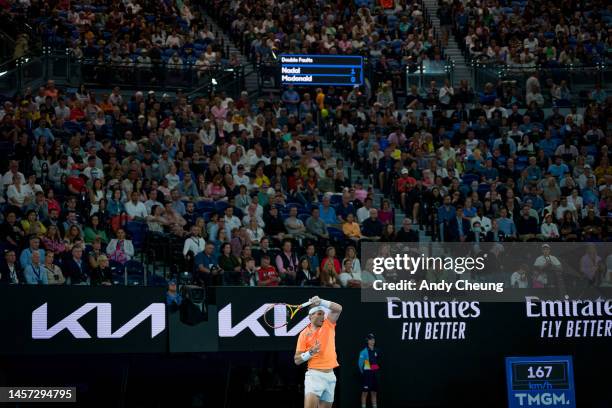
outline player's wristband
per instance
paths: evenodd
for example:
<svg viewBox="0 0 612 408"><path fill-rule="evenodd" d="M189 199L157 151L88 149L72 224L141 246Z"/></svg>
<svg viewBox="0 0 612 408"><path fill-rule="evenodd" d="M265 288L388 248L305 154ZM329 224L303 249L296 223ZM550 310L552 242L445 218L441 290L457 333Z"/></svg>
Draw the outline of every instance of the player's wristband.
<svg viewBox="0 0 612 408"><path fill-rule="evenodd" d="M303 353L300 356L303 362L307 362L312 356L313 355L309 352L311 351L307 351Z"/></svg>
<svg viewBox="0 0 612 408"><path fill-rule="evenodd" d="M331 307L331 303L330 301L321 299L320 301L320 305L324 307L329 309Z"/></svg>

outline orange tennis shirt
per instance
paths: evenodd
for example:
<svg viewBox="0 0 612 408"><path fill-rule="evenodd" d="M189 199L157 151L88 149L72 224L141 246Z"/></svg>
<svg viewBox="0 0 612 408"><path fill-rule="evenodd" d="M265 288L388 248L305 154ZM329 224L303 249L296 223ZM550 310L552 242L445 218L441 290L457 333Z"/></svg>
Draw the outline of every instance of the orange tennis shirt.
<svg viewBox="0 0 612 408"><path fill-rule="evenodd" d="M335 331L336 323L332 323L325 319L320 329L315 331L311 323L300 333L297 344L296 353L302 353L312 348L318 339L320 346L320 351L311 358L307 363L309 369L332 369L339 366L336 353L335 344Z"/></svg>

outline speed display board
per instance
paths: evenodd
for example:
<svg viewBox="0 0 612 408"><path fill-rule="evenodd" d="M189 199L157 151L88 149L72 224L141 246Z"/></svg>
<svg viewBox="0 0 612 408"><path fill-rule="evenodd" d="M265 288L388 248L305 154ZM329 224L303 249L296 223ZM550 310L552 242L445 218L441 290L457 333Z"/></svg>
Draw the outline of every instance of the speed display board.
<svg viewBox="0 0 612 408"><path fill-rule="evenodd" d="M280 56L281 66L281 85L311 86L319 86L323 85L332 86L354 86L363 84L363 58L359 56L323 55L306 55L284 54Z"/></svg>
<svg viewBox="0 0 612 408"><path fill-rule="evenodd" d="M506 357L506 366L509 404L510 408L543 406L563 408L576 408L572 360L570 356L546 356L542 357Z"/></svg>

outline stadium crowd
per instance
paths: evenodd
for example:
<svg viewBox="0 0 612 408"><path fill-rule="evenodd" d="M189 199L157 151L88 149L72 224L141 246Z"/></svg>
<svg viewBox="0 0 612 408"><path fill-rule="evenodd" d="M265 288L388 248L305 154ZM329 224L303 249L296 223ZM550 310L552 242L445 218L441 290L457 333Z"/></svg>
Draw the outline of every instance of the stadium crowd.
<svg viewBox="0 0 612 408"><path fill-rule="evenodd" d="M610 51L612 47L612 34L609 28L612 21L612 12L605 2L596 0L579 3L569 2L554 3L529 0L490 2L452 1L442 0L439 14L443 25L454 24L455 33L470 57L479 61L505 64L513 68L532 68L536 65L549 68L556 68L566 66L593 66L610 60Z"/></svg>
<svg viewBox="0 0 612 408"><path fill-rule="evenodd" d="M94 2L60 2L54 6L45 1L15 2L6 12L14 19L27 22L43 40L43 45L62 52L68 50L73 58L85 62L86 76L101 83L111 77L115 81L129 82L134 68L138 68L140 75L151 81L161 80L168 72L172 73L193 70L198 76L208 70L220 67L236 67L240 65L237 55L228 55L223 42L201 16L198 6L186 1L151 1L133 0L127 1L109 0Z"/></svg>
<svg viewBox="0 0 612 408"><path fill-rule="evenodd" d="M372 67L382 78L400 80L407 67L414 70L422 61L444 64L444 55L430 22L426 18L421 2L415 0L394 2L390 1L373 2L369 0L337 2L325 1L315 2L237 1L229 2L212 0L207 3L210 14L214 16L221 26L228 29L236 43L241 44L244 53L253 63L274 63L278 55L283 53L306 54L331 54L360 55L369 57Z"/></svg>
<svg viewBox="0 0 612 408"><path fill-rule="evenodd" d="M359 261L360 242L411 242L426 238L451 242L496 241L609 241L612 224L612 168L610 164L610 99L601 87L592 90L585 108L543 110L529 93L524 101L500 96L493 83L475 93L466 81L457 87L433 83L426 89L411 88L400 108L396 84L389 79L370 97L362 87L340 90L333 87L301 90L288 86L277 99L251 101L246 91L236 101L221 92L205 97L115 89L100 96L83 86L75 90L57 87L52 80L38 90L28 89L5 102L0 110L0 137L10 157L0 181L4 261L0 267L0 280L9 283L50 284L114 284L120 270L142 269L153 253L203 285L241 284L262 286L307 285L358 287L374 278ZM417 3L399 2L391 13L371 12L367 2L341 7L326 6L322 15L314 13L314 5L296 9L291 2L279 4L273 19L258 2L214 3L222 18L236 13L233 30L250 38L249 47L259 59L276 49L281 52L372 52L385 42L378 61L410 55L417 42L422 49L430 36ZM83 28L70 44L75 50L95 49L95 55L158 48L158 38L174 52L190 42L213 40L194 19L187 2L178 7L156 2L156 8L114 4L108 7L71 7L59 12L26 10L55 18L47 27L54 29L79 22ZM536 72L527 80L527 89L540 88L540 78ZM142 25L151 13L169 25ZM352 180L348 167L359 169L365 177ZM58 42L71 31L47 33ZM399 53L389 43L401 41ZM390 16L398 17L391 31ZM405 213L400 226L394 220ZM385 199L377 200L376 189Z"/></svg>

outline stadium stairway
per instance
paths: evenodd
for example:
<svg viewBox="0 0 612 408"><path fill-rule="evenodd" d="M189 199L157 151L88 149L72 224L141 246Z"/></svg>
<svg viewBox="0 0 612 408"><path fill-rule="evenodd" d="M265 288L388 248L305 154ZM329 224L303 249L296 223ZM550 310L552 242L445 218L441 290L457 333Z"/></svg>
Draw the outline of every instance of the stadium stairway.
<svg viewBox="0 0 612 408"><path fill-rule="evenodd" d="M233 54L237 54L241 63L245 66L245 87L251 96L258 91L258 77L255 71L253 64L249 62L246 56L241 53L239 49L231 39L224 31L221 27L218 26L212 17L207 14L205 8L200 9L206 24L210 25L211 29L219 39L223 39L224 44L227 45L228 57Z"/></svg>
<svg viewBox="0 0 612 408"><path fill-rule="evenodd" d="M372 180L364 175L344 157L345 162L344 171L345 175L351 174L351 182L355 182L355 180L360 179L363 183L364 188L367 189L372 184ZM394 211L395 216L394 221L394 225L397 231L402 225L403 220L406 216L403 211L395 206L393 200L389 200ZM380 210L383 201L386 197L380 190L374 187L374 207ZM418 227L413 225L413 229L419 233L419 242L431 242L431 236L426 234L424 230L420 230ZM334 153L336 157L343 157L341 153L335 150L333 146L329 144L325 138L321 138L321 142L324 149L329 148Z"/></svg>
<svg viewBox="0 0 612 408"><path fill-rule="evenodd" d="M461 80L466 80L471 84L473 83L471 70L469 66L469 62L465 59L461 50L453 35L449 35L448 41L444 49L445 54L454 64L454 69L452 77L453 81L453 85L458 86ZM437 13L439 9L438 0L423 0L423 3L428 16L433 26L435 31L438 35L441 33L440 24L440 20Z"/></svg>

